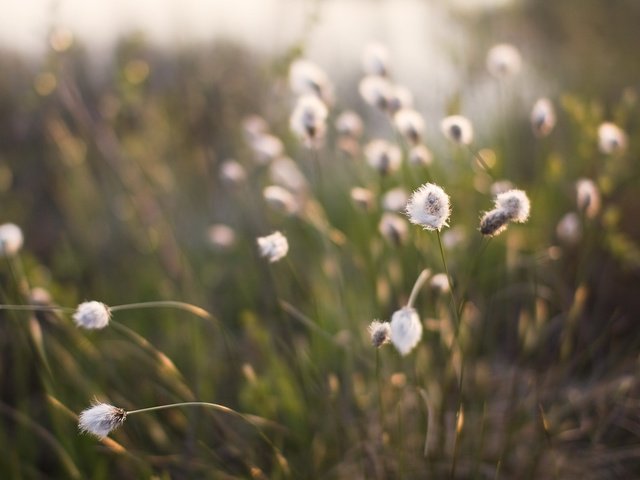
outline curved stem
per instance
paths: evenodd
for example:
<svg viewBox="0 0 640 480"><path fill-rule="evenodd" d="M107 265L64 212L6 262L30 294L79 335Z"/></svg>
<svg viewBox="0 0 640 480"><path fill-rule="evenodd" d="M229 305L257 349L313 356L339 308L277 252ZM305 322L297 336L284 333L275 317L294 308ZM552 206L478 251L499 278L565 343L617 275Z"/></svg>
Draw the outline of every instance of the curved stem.
<svg viewBox="0 0 640 480"><path fill-rule="evenodd" d="M429 269L423 269L418 277L415 282L410 295L409 299L407 303L407 307L412 308L416 298L419 291L422 287L424 283L428 278L431 273Z"/></svg>
<svg viewBox="0 0 640 480"><path fill-rule="evenodd" d="M436 230L440 253L449 285L449 290L456 322L455 329L455 337L457 338L460 325L460 318L458 312L458 305L455 296L452 282L451 278L446 261L444 250L439 230Z"/></svg>
<svg viewBox="0 0 640 480"><path fill-rule="evenodd" d="M0 310L25 311L33 311L54 312L59 311L68 312L72 312L76 310L68 307L54 306L49 306L27 305L4 305L0 304Z"/></svg>
<svg viewBox="0 0 640 480"><path fill-rule="evenodd" d="M467 145L467 147L469 151L480 164L488 175L493 179L493 177L491 169L485 161L477 150L471 148L471 146Z"/></svg>
<svg viewBox="0 0 640 480"><path fill-rule="evenodd" d="M202 308L188 303L176 301L152 301L148 302L143 302L112 306L109 307L110 311L113 312L124 310L147 308L170 307L184 310L197 316L202 318L209 319L211 318L211 314Z"/></svg>

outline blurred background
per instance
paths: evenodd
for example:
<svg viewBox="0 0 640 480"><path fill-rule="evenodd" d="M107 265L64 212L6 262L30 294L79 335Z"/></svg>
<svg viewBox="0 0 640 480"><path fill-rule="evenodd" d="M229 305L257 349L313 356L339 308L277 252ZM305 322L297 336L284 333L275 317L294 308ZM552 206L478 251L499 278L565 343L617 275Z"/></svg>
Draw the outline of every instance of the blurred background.
<svg viewBox="0 0 640 480"><path fill-rule="evenodd" d="M74 306L87 299L114 305L156 300L178 300L202 306L214 316L207 321L171 310L143 310L113 315L120 327L96 332L80 331L64 313L0 311L0 478L425 478L633 478L640 472L640 442L637 321L640 316L640 240L639 85L640 2L633 0L274 0L0 1L0 222L20 225L25 243L18 257L3 256L0 271L2 303ZM403 358L389 346L374 350L366 330L373 318L387 319L405 303L422 268L443 272L435 236L412 228L393 243L379 229L382 194L399 187L407 193L431 179L452 195L453 213L446 251L456 293L467 300L458 340L448 297L432 285L416 304L425 328L424 339L413 354ZM372 41L388 47L393 81L407 87L425 123L423 139L434 159L427 169L405 164L397 175L380 176L366 165L361 149L377 136L399 144L406 159L409 149L384 116L359 96L363 49ZM305 148L288 127L295 98L289 87L289 65L303 57L324 69L335 89L325 144L317 150ZM173 411L132 418L106 442L77 434L77 414L95 398L129 409L188 400L213 401L262 418L258 428L218 413ZM258 114L269 132L305 176L297 210L289 216L265 203L262 189L278 181L252 140L247 118ZM490 182L505 179L527 191L532 201L532 219L485 243L478 233L478 217L492 206ZM498 81L486 72L486 51L499 42L515 45L523 58L518 76ZM440 119L459 112L472 119L475 130L474 150L454 149L440 132ZM258 255L255 239L278 229L287 235L291 249L286 261L271 265ZM547 138L533 136L529 112L541 96L554 103L559 124ZM614 122L628 135L628 148L613 156L598 150L597 130L602 122ZM364 136L345 150L333 121L345 110L354 110L364 121ZM593 179L603 199L595 218L578 210L575 184L579 178ZM369 188L375 205L364 212L351 202L351 187ZM494 179L469 166L476 150L492 159ZM575 213L578 233L567 241L558 225L567 213ZM229 174L226 165L233 159L242 167L240 178Z"/></svg>

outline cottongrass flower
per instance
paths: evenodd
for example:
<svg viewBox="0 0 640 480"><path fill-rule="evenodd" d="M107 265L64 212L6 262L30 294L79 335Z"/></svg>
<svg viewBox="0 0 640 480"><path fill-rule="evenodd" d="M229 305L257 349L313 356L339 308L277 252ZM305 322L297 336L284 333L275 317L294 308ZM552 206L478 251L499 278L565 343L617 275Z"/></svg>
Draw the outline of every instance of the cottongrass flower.
<svg viewBox="0 0 640 480"><path fill-rule="evenodd" d="M480 233L485 236L492 237L500 234L506 229L510 220L510 215L504 209L494 209L484 214L480 221Z"/></svg>
<svg viewBox="0 0 640 480"><path fill-rule="evenodd" d="M530 201L526 193L522 190L512 189L497 195L495 203L496 208L504 210L510 218L510 220L519 223L525 223L529 217L530 211Z"/></svg>
<svg viewBox="0 0 640 480"><path fill-rule="evenodd" d="M257 164L262 165L268 164L273 160L283 155L284 149L284 145L280 139L270 134L265 134L257 137L251 141L250 146L254 154L254 158Z"/></svg>
<svg viewBox="0 0 640 480"><path fill-rule="evenodd" d="M370 211L373 207L373 203L374 195L372 191L366 188L358 187L353 187L350 192L351 200L357 209L366 212Z"/></svg>
<svg viewBox="0 0 640 480"><path fill-rule="evenodd" d="M375 75L366 75L359 83L358 89L361 96L366 103L374 107L382 110L386 110L389 108L393 94L394 87L388 79Z"/></svg>
<svg viewBox="0 0 640 480"><path fill-rule="evenodd" d="M437 290L441 293L449 293L450 289L449 281L446 273L439 273L432 276L430 281L430 285L433 289Z"/></svg>
<svg viewBox="0 0 640 480"><path fill-rule="evenodd" d="M298 209L298 203L293 194L281 186L275 185L271 185L264 188L263 192L263 196L267 204L273 209L287 215L293 215Z"/></svg>
<svg viewBox="0 0 640 480"><path fill-rule="evenodd" d="M377 170L382 175L387 175L398 170L400 166L402 158L402 154L399 147L383 139L375 139L368 143L365 148L365 155L370 166Z"/></svg>
<svg viewBox="0 0 640 480"><path fill-rule="evenodd" d="M390 324L391 332L391 341L401 355L405 356L411 352L420 341L423 333L423 327L419 317L415 309L407 306L393 313Z"/></svg>
<svg viewBox="0 0 640 480"><path fill-rule="evenodd" d="M563 216L556 226L556 233L559 239L566 244L573 245L579 242L582 236L582 227L579 215L575 212L569 212Z"/></svg>
<svg viewBox="0 0 640 480"><path fill-rule="evenodd" d="M22 247L24 240L22 230L16 225L12 223L6 223L0 226L0 256L13 256L17 254Z"/></svg>
<svg viewBox="0 0 640 480"><path fill-rule="evenodd" d="M88 329L102 329L108 326L111 316L111 311L109 307L103 303L96 301L89 301L79 304L75 312L72 316L76 325L81 328Z"/></svg>
<svg viewBox="0 0 640 480"><path fill-rule="evenodd" d="M316 63L303 59L299 59L292 63L289 70L289 81L290 87L295 94L301 96L311 94L316 96L326 103L333 104L333 87L326 73Z"/></svg>
<svg viewBox="0 0 640 480"><path fill-rule="evenodd" d="M229 185L233 186L237 186L241 185L245 183L247 178L247 174L245 169L240 163L235 160L231 159L227 159L221 164L220 169L220 177L222 181Z"/></svg>
<svg viewBox="0 0 640 480"><path fill-rule="evenodd" d="M212 224L207 231L207 237L210 244L215 250L226 251L232 248L236 241L236 235L234 229L224 224Z"/></svg>
<svg viewBox="0 0 640 480"><path fill-rule="evenodd" d="M81 412L79 416L79 421L78 426L81 432L91 434L100 439L107 437L111 432L121 426L125 421L127 417L127 412L123 409L104 403L95 403L90 407Z"/></svg>
<svg viewBox="0 0 640 480"><path fill-rule="evenodd" d="M389 73L389 57L390 57L388 49L385 45L377 42L372 42L365 46L362 57L362 64L365 74L386 77Z"/></svg>
<svg viewBox="0 0 640 480"><path fill-rule="evenodd" d="M405 243L408 237L409 232L408 229L408 225L405 219L394 213L385 212L381 218L378 227L379 232L388 243L396 247Z"/></svg>
<svg viewBox="0 0 640 480"><path fill-rule="evenodd" d="M416 145L420 143L425 127L425 123L422 115L415 110L408 108L402 108L396 112L393 118L395 127L401 135L407 139L411 144Z"/></svg>
<svg viewBox="0 0 640 480"><path fill-rule="evenodd" d="M266 120L260 116L256 114L251 114L243 118L242 123L242 130L247 141L249 143L263 135L269 134L269 126Z"/></svg>
<svg viewBox="0 0 640 480"><path fill-rule="evenodd" d="M286 237L281 232L277 231L267 236L257 238L257 242L261 256L267 258L270 263L273 263L279 261L287 255L289 249L289 245Z"/></svg>
<svg viewBox="0 0 640 480"><path fill-rule="evenodd" d="M411 148L408 154L408 158L409 164L416 166L428 166L432 164L433 160L433 156L430 150L424 145L416 145Z"/></svg>
<svg viewBox="0 0 640 480"><path fill-rule="evenodd" d="M353 187L350 191L350 197L355 207L361 210L366 212L371 210L373 206L374 196L373 192L368 189L360 187Z"/></svg>
<svg viewBox="0 0 640 480"><path fill-rule="evenodd" d="M600 125L598 129L598 143L600 151L605 154L613 154L625 152L627 145L627 135L622 129L613 123L609 122L605 122Z"/></svg>
<svg viewBox="0 0 640 480"><path fill-rule="evenodd" d="M281 157L274 160L269 167L269 173L272 180L275 184L282 186L293 192L300 193L304 192L307 189L308 185L306 178L294 160L288 157Z"/></svg>
<svg viewBox="0 0 640 480"><path fill-rule="evenodd" d="M377 348L381 347L385 344L390 343L391 339L391 327L389 322L382 322L375 320L368 326L368 330L370 334L371 340L372 345Z"/></svg>
<svg viewBox="0 0 640 480"><path fill-rule="evenodd" d="M492 196L496 197L500 194L508 191L514 189L514 186L512 182L508 180L499 180L492 183L490 187L490 192Z"/></svg>
<svg viewBox="0 0 640 480"><path fill-rule="evenodd" d="M326 121L328 114L328 110L325 104L318 97L311 95L305 95L298 98L296 105L290 117L290 126L291 130L304 140L307 147L317 147L324 137L326 129Z"/></svg>
<svg viewBox="0 0 640 480"><path fill-rule="evenodd" d="M413 95L409 89L405 86L395 84L397 85L392 85L388 102L387 108L390 114L394 114L398 111L402 109L409 109L413 107L414 100L413 99Z"/></svg>
<svg viewBox="0 0 640 480"><path fill-rule="evenodd" d="M550 134L556 123L556 116L554 107L550 100L546 98L540 98L535 103L531 112L530 117L531 124L534 134L539 137L544 137Z"/></svg>
<svg viewBox="0 0 640 480"><path fill-rule="evenodd" d="M449 196L444 191L441 187L431 183L426 183L414 191L406 207L406 212L411 223L422 226L425 230L435 230L440 231L443 226L448 226L448 222L451 212Z"/></svg>
<svg viewBox="0 0 640 480"><path fill-rule="evenodd" d="M487 69L491 75L497 78L504 78L513 76L520 72L522 63L521 55L517 48L509 44L499 44L494 46L488 51L486 59L486 65Z"/></svg>
<svg viewBox="0 0 640 480"><path fill-rule="evenodd" d="M583 178L578 180L576 183L576 197L578 210L582 212L589 218L594 218L599 213L601 204L599 189L592 180Z"/></svg>
<svg viewBox="0 0 640 480"><path fill-rule="evenodd" d="M358 138L362 135L363 129L363 122L360 116L352 110L346 110L338 116L335 122L335 127L339 135L352 137L353 138Z"/></svg>
<svg viewBox="0 0 640 480"><path fill-rule="evenodd" d="M466 117L459 115L453 115L447 117L442 120L440 126L442 132L447 139L457 144L469 145L473 139L473 127L470 121Z"/></svg>
<svg viewBox="0 0 640 480"><path fill-rule="evenodd" d="M384 210L392 212L399 212L403 211L406 207L409 196L407 191L401 187L397 187L390 190L385 193L382 198L382 206Z"/></svg>

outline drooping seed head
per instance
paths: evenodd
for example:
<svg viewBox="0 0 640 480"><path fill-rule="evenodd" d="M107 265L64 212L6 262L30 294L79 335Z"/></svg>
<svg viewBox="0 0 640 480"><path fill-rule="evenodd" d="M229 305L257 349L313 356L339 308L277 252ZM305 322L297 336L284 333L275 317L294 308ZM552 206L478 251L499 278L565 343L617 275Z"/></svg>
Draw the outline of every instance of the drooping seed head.
<svg viewBox="0 0 640 480"><path fill-rule="evenodd" d="M496 209L503 209L509 216L511 221L522 223L526 222L528 220L530 212L530 202L528 197L524 191L515 189L512 189L497 195L495 203Z"/></svg>
<svg viewBox="0 0 640 480"><path fill-rule="evenodd" d="M4 256L7 257L16 255L22 247L24 240L22 230L16 225L12 223L6 223L0 226L0 257Z"/></svg>
<svg viewBox="0 0 640 480"><path fill-rule="evenodd" d="M267 258L270 263L276 262L283 258L287 255L289 249L289 245L286 237L281 232L277 231L270 235L257 238L257 242L261 256Z"/></svg>
<svg viewBox="0 0 640 480"><path fill-rule="evenodd" d="M391 334L391 328L389 322L382 322L375 320L368 326L368 330L371 338L371 342L374 347L378 348L390 342Z"/></svg>
<svg viewBox="0 0 640 480"><path fill-rule="evenodd" d="M127 413L124 409L103 403L96 403L80 413L78 427L82 433L89 433L101 439L107 436L114 430L121 426L126 421Z"/></svg>
<svg viewBox="0 0 640 480"><path fill-rule="evenodd" d="M556 116L554 107L550 100L546 98L540 98L535 103L531 112L530 119L532 128L535 135L539 137L544 137L550 134L556 123Z"/></svg>
<svg viewBox="0 0 640 480"><path fill-rule="evenodd" d="M79 304L73 316L76 326L86 329L103 329L108 325L111 317L111 312L108 306L103 303L96 301L89 301Z"/></svg>
<svg viewBox="0 0 640 480"><path fill-rule="evenodd" d="M450 201L449 197L442 188L434 184L426 183L414 191L406 207L406 212L411 223L419 225L428 230L439 230L444 226L448 226L448 220L451 214Z"/></svg>
<svg viewBox="0 0 640 480"><path fill-rule="evenodd" d="M473 139L473 127L470 121L466 117L459 115L445 117L441 122L441 131L447 139L455 143L467 145L471 143Z"/></svg>
<svg viewBox="0 0 640 480"><path fill-rule="evenodd" d="M499 44L494 46L488 51L486 61L487 69L491 75L497 78L505 78L515 75L520 72L522 61L520 53L517 48L509 44Z"/></svg>
<svg viewBox="0 0 640 480"><path fill-rule="evenodd" d="M584 178L578 180L576 183L576 197L578 210L583 212L589 218L594 218L599 213L601 204L599 189L593 181L589 179Z"/></svg>
<svg viewBox="0 0 640 480"><path fill-rule="evenodd" d="M390 324L391 330L391 341L399 352L404 356L410 353L422 338L423 327L419 317L415 309L408 307L404 307L396 312L392 315Z"/></svg>

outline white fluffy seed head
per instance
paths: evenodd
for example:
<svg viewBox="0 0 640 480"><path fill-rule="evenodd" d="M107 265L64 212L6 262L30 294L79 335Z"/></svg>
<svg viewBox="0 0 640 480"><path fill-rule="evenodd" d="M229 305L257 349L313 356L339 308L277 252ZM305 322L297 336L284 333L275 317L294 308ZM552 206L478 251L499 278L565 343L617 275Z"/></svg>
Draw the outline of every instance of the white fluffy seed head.
<svg viewBox="0 0 640 480"><path fill-rule="evenodd" d="M413 95L409 89L405 86L396 84L392 86L389 99L387 108L390 113L393 114L402 109L409 109L413 107Z"/></svg>
<svg viewBox="0 0 640 480"><path fill-rule="evenodd" d="M23 237L22 230L16 225L12 223L7 223L0 226L0 256L12 256L17 254L22 247L24 239Z"/></svg>
<svg viewBox="0 0 640 480"><path fill-rule="evenodd" d="M428 166L432 164L433 160L433 156L430 150L424 145L416 145L411 148L408 155L408 160L411 165L418 166Z"/></svg>
<svg viewBox="0 0 640 480"><path fill-rule="evenodd" d="M415 309L408 307L404 307L396 312L392 315L390 324L391 330L391 341L399 352L404 356L410 353L422 338L423 327L419 317Z"/></svg>
<svg viewBox="0 0 640 480"><path fill-rule="evenodd" d="M509 221L523 223L527 221L530 213L530 202L525 192L521 190L513 189L497 195L495 203L496 209L504 210L509 215Z"/></svg>
<svg viewBox="0 0 640 480"><path fill-rule="evenodd" d="M108 306L103 303L96 301L89 301L79 304L73 316L76 326L86 329L103 329L108 325L111 317L111 312Z"/></svg>
<svg viewBox="0 0 640 480"><path fill-rule="evenodd" d="M578 243L582 236L582 227L579 215L575 212L569 212L563 216L556 226L556 233L559 239L563 242L570 245Z"/></svg>
<svg viewBox="0 0 640 480"><path fill-rule="evenodd" d="M399 147L383 139L374 139L365 146L365 155L370 166L377 170L382 175L387 175L398 170L400 166L402 158L402 154Z"/></svg>
<svg viewBox="0 0 640 480"><path fill-rule="evenodd" d="M290 118L290 128L297 136L303 140L308 147L318 146L324 137L326 129L326 121L328 114L328 110L325 104L317 97L313 95L305 95L299 97Z"/></svg>
<svg viewBox="0 0 640 480"><path fill-rule="evenodd" d="M247 176L246 170L240 163L235 160L231 159L227 159L221 164L220 169L220 177L222 181L229 185L234 186L238 186L246 182Z"/></svg>
<svg viewBox="0 0 640 480"><path fill-rule="evenodd" d="M430 284L431 288L437 290L441 293L448 293L450 289L449 280L446 273L439 273L434 275L430 280Z"/></svg>
<svg viewBox="0 0 640 480"><path fill-rule="evenodd" d="M338 116L335 122L335 127L338 133L338 134L355 138L359 138L362 134L363 130L363 122L360 116L352 110L346 110Z"/></svg>
<svg viewBox="0 0 640 480"><path fill-rule="evenodd" d="M491 75L497 78L505 78L515 75L520 72L522 63L521 55L517 48L509 44L499 44L494 46L488 51L486 61L487 69Z"/></svg>
<svg viewBox="0 0 640 480"><path fill-rule="evenodd" d="M270 235L257 238L257 242L261 256L267 258L270 263L276 262L283 258L287 255L289 249L289 245L286 237L281 232L277 231Z"/></svg>
<svg viewBox="0 0 640 480"><path fill-rule="evenodd" d="M368 326L368 330L371 338L371 342L374 347L378 348L385 344L390 343L391 332L391 328L389 322L382 322L375 320Z"/></svg>
<svg viewBox="0 0 640 480"><path fill-rule="evenodd" d="M366 75L388 76L389 72L389 59L390 57L389 52L386 46L377 42L373 42L365 46L362 58L363 69Z"/></svg>
<svg viewBox="0 0 640 480"><path fill-rule="evenodd" d="M126 419L127 413L124 409L103 403L96 403L80 413L78 427L81 432L91 434L101 439L107 436L114 430L121 426Z"/></svg>
<svg viewBox="0 0 640 480"><path fill-rule="evenodd" d="M406 207L409 196L407 191L402 187L397 187L390 190L385 193L382 198L382 206L384 210L391 212L402 212Z"/></svg>
<svg viewBox="0 0 640 480"><path fill-rule="evenodd" d="M434 184L426 183L414 191L406 207L406 212L411 223L419 225L428 230L439 230L444 226L448 226L448 220L451 214L450 201L449 197L442 188Z"/></svg>
<svg viewBox="0 0 640 480"><path fill-rule="evenodd" d="M293 215L298 209L298 202L292 193L280 186L276 185L271 185L264 188L263 192L263 196L267 204L274 210L287 215Z"/></svg>
<svg viewBox="0 0 640 480"><path fill-rule="evenodd" d="M411 144L415 145L419 144L423 135L425 127L425 123L422 115L414 109L408 108L403 108L394 113L394 124L399 133L408 140Z"/></svg>
<svg viewBox="0 0 640 480"><path fill-rule="evenodd" d="M369 211L373 208L374 195L372 191L368 189L360 187L353 187L350 192L350 196L354 206L360 210L365 211Z"/></svg>
<svg viewBox="0 0 640 480"><path fill-rule="evenodd" d="M609 122L605 122L600 125L598 129L598 143L600 151L605 154L610 154L621 153L625 151L627 146L627 135L622 129L613 123Z"/></svg>
<svg viewBox="0 0 640 480"><path fill-rule="evenodd" d="M231 249L235 243L236 239L235 231L227 225L223 224L212 224L207 231L207 238L210 244L215 250L224 251Z"/></svg>
<svg viewBox="0 0 640 480"><path fill-rule="evenodd" d="M466 117L459 115L454 115L444 118L441 122L441 131L447 139L455 143L467 145L471 143L473 139L473 127L470 121Z"/></svg>
<svg viewBox="0 0 640 480"><path fill-rule="evenodd" d="M250 145L253 152L256 163L263 165L267 164L276 158L282 156L284 149L284 145L280 139L270 134L264 134L258 136L251 141Z"/></svg>
<svg viewBox="0 0 640 480"><path fill-rule="evenodd" d="M386 78L375 75L367 75L360 81L358 89L361 96L368 105L384 110L388 110L393 94L393 85Z"/></svg>
<svg viewBox="0 0 640 480"><path fill-rule="evenodd" d="M599 189L593 181L589 179L584 178L578 180L576 183L576 197L578 210L583 212L589 218L594 218L599 213L601 204Z"/></svg>
<svg viewBox="0 0 640 480"><path fill-rule="evenodd" d="M333 86L326 73L316 64L308 60L300 59L292 63L289 70L289 81L292 91L298 96L311 94L316 96L326 103L333 104Z"/></svg>
<svg viewBox="0 0 640 480"><path fill-rule="evenodd" d="M540 98L535 103L531 112L530 117L531 124L534 134L539 137L544 137L550 134L556 123L556 116L554 107L550 100L546 98Z"/></svg>
<svg viewBox="0 0 640 480"><path fill-rule="evenodd" d="M308 184L306 178L294 160L288 157L281 157L274 160L269 167L269 173L272 180L275 184L284 187L293 192L300 193L306 191Z"/></svg>
<svg viewBox="0 0 640 480"><path fill-rule="evenodd" d="M379 231L385 240L395 247L399 246L405 243L408 237L408 224L404 218L394 213L385 212L382 216L378 226Z"/></svg>

